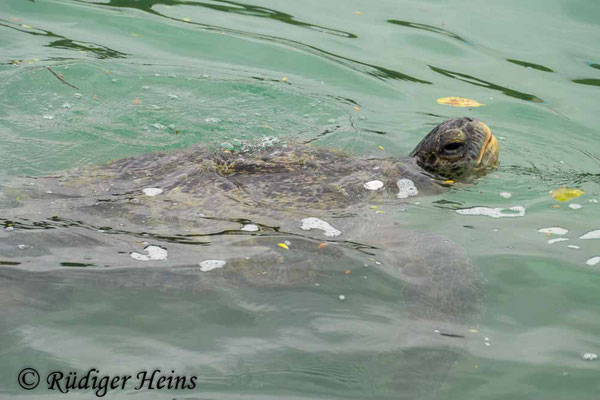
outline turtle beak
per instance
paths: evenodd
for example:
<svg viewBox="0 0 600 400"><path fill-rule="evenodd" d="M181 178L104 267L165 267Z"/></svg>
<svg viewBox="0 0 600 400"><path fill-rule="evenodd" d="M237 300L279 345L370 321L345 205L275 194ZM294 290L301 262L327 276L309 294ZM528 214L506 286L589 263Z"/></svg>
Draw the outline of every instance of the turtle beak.
<svg viewBox="0 0 600 400"><path fill-rule="evenodd" d="M485 137L479 154L476 161L476 165L482 167L493 167L497 166L498 162L498 157L499 149L498 142L496 138L491 132L490 128L483 122L479 122L480 125L485 134Z"/></svg>

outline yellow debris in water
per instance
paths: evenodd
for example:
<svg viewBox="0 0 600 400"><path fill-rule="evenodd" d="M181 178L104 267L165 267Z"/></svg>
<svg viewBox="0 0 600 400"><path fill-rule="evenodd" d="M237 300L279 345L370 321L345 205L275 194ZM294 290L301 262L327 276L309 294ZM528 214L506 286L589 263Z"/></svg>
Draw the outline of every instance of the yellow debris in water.
<svg viewBox="0 0 600 400"><path fill-rule="evenodd" d="M471 99L458 97L446 97L437 99L437 103L444 105L448 105L458 107L478 107L484 105L483 104Z"/></svg>
<svg viewBox="0 0 600 400"><path fill-rule="evenodd" d="M191 20L191 18L183 18L183 21L188 22L192 21Z"/></svg>
<svg viewBox="0 0 600 400"><path fill-rule="evenodd" d="M385 213L385 211L379 210L375 211L376 214L380 214Z"/></svg>
<svg viewBox="0 0 600 400"><path fill-rule="evenodd" d="M551 207L556 208L560 208L562 207L558 204L555 204Z"/></svg>
<svg viewBox="0 0 600 400"><path fill-rule="evenodd" d="M278 246L284 249L289 250L289 247L284 243L278 243Z"/></svg>
<svg viewBox="0 0 600 400"><path fill-rule="evenodd" d="M456 182L452 180L446 180L441 183L446 184L453 184Z"/></svg>
<svg viewBox="0 0 600 400"><path fill-rule="evenodd" d="M327 243L320 243L318 246L319 249L323 249L323 248L327 247Z"/></svg>
<svg viewBox="0 0 600 400"><path fill-rule="evenodd" d="M376 209L379 207L375 205L373 205L368 208L372 209Z"/></svg>
<svg viewBox="0 0 600 400"><path fill-rule="evenodd" d="M360 11L355 11L355 14L357 15L361 15L364 13Z"/></svg>
<svg viewBox="0 0 600 400"><path fill-rule="evenodd" d="M288 78L286 77L282 77L281 80L283 82L288 82Z"/></svg>
<svg viewBox="0 0 600 400"><path fill-rule="evenodd" d="M132 36L134 37L138 37L142 35L138 33L137 33L133 33Z"/></svg>
<svg viewBox="0 0 600 400"><path fill-rule="evenodd" d="M382 146L378 146L379 149L383 151L384 150L386 149Z"/></svg>
<svg viewBox="0 0 600 400"><path fill-rule="evenodd" d="M21 26L27 29L33 29L34 27L29 25L23 24Z"/></svg>
<svg viewBox="0 0 600 400"><path fill-rule="evenodd" d="M576 188L572 188L562 187L552 191L551 194L554 199L558 201L565 201L581 196L586 192Z"/></svg>
<svg viewBox="0 0 600 400"><path fill-rule="evenodd" d="M472 333L478 333L478 330L474 329L469 329L469 332Z"/></svg>
<svg viewBox="0 0 600 400"><path fill-rule="evenodd" d="M347 274L351 274L351 270L347 270L346 269L345 274L349 275Z"/></svg>
<svg viewBox="0 0 600 400"><path fill-rule="evenodd" d="M355 111L360 111L360 107L356 106L354 108Z"/></svg>

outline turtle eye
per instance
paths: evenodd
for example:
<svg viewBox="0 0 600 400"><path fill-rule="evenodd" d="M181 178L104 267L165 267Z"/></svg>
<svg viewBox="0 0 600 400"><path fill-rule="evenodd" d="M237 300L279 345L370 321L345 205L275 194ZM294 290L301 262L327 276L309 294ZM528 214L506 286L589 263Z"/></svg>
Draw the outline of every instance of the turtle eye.
<svg viewBox="0 0 600 400"><path fill-rule="evenodd" d="M446 154L453 154L457 152L461 149L463 148L464 144L463 142L452 142L445 144L442 148L442 152Z"/></svg>

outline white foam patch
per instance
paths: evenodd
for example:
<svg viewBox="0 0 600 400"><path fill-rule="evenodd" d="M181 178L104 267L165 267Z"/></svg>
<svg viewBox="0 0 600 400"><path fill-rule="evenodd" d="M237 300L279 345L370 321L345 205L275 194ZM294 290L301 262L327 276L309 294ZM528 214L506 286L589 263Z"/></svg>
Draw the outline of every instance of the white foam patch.
<svg viewBox="0 0 600 400"><path fill-rule="evenodd" d="M582 357L585 360L590 360L590 361L594 360L598 358L598 355L595 353L591 353L587 352L589 353L584 353Z"/></svg>
<svg viewBox="0 0 600 400"><path fill-rule="evenodd" d="M259 228L257 225L253 224L246 224L240 229L243 231L254 232L259 230Z"/></svg>
<svg viewBox="0 0 600 400"><path fill-rule="evenodd" d="M578 209L582 208L582 205L574 203L571 204L570 203L568 207L575 210Z"/></svg>
<svg viewBox="0 0 600 400"><path fill-rule="evenodd" d="M313 217L308 217L310 218L305 218L301 220L302 224L300 228L303 230L307 230L316 229L323 230L325 236L337 236L341 234L341 232L333 227L327 222L317 218Z"/></svg>
<svg viewBox="0 0 600 400"><path fill-rule="evenodd" d="M216 269L224 267L226 263L226 261L222 260L205 260L199 263L200 267L201 272L207 272Z"/></svg>
<svg viewBox="0 0 600 400"><path fill-rule="evenodd" d="M580 247L576 245L567 245L567 248L574 249L580 249Z"/></svg>
<svg viewBox="0 0 600 400"><path fill-rule="evenodd" d="M500 196L506 199L508 199L512 197L512 194L508 192L502 192L501 191Z"/></svg>
<svg viewBox="0 0 600 400"><path fill-rule="evenodd" d="M144 254L133 252L129 255L135 260L142 261L163 261L167 259L168 253L166 249L156 246L150 245L143 249L148 253Z"/></svg>
<svg viewBox="0 0 600 400"><path fill-rule="evenodd" d="M399 190L398 195L397 193L397 198L401 199L405 199L409 197L418 195L418 191L413 181L409 179L399 179L396 183Z"/></svg>
<svg viewBox="0 0 600 400"><path fill-rule="evenodd" d="M364 188L368 190L374 191L383 188L384 184L382 181L378 180L372 180L374 181L370 181L364 184Z"/></svg>
<svg viewBox="0 0 600 400"><path fill-rule="evenodd" d="M497 208L479 207L475 207L467 209L460 209L455 211L462 215L481 215L488 216L493 218L514 217L521 217L525 216L525 208L521 206L515 206L507 208Z"/></svg>
<svg viewBox="0 0 600 400"><path fill-rule="evenodd" d="M570 239L566 238L554 238L556 239L551 239L546 242L549 244L551 244L563 241L567 241Z"/></svg>
<svg viewBox="0 0 600 400"><path fill-rule="evenodd" d="M600 239L600 230L595 230L588 232L580 237L580 239Z"/></svg>
<svg viewBox="0 0 600 400"><path fill-rule="evenodd" d="M537 232L546 234L563 235L567 234L569 230L559 227L549 227L547 228L542 228L537 230Z"/></svg>
<svg viewBox="0 0 600 400"><path fill-rule="evenodd" d="M586 261L586 264L590 266L594 266L598 264L600 264L600 256L596 256L591 258Z"/></svg>
<svg viewBox="0 0 600 400"><path fill-rule="evenodd" d="M163 189L157 188L145 188L142 190L145 195L150 196L155 196L161 194L163 191Z"/></svg>

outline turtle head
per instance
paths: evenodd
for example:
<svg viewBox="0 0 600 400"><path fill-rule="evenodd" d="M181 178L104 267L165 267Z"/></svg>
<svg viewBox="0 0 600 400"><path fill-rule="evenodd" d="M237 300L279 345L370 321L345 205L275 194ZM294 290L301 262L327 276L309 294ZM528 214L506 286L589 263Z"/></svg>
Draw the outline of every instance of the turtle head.
<svg viewBox="0 0 600 400"><path fill-rule="evenodd" d="M431 173L446 179L459 179L474 175L483 175L497 166L498 162L498 143L488 126L484 123L475 119L465 117L446 120L436 127L420 142L410 155L416 158L417 165Z"/></svg>

